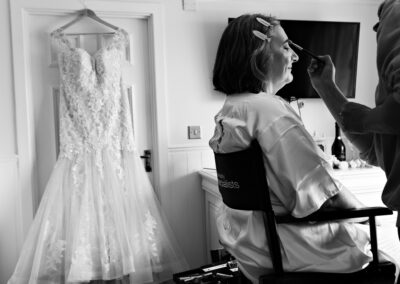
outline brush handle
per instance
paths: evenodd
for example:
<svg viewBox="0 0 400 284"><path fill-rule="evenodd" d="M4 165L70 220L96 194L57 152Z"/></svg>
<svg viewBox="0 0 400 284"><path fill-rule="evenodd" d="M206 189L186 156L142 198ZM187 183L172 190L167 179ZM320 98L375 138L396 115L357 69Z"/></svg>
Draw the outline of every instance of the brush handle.
<svg viewBox="0 0 400 284"><path fill-rule="evenodd" d="M314 54L310 51L302 47L290 40L288 40L289 45L290 45L303 52L315 59L320 63L324 63L324 61L319 58Z"/></svg>
<svg viewBox="0 0 400 284"><path fill-rule="evenodd" d="M308 50L304 48L302 48L302 51L318 61L320 63L324 63L324 61Z"/></svg>

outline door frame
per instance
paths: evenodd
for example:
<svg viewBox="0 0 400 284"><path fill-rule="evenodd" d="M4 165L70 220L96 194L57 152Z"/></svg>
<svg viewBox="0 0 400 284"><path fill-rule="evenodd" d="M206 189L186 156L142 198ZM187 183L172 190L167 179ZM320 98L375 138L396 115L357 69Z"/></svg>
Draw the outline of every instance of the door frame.
<svg viewBox="0 0 400 284"><path fill-rule="evenodd" d="M33 219L35 209L39 205L38 196L39 192L37 184L35 139L34 110L32 101L29 59L30 46L28 34L26 28L28 23L26 21L28 15L50 15L63 16L68 15L84 8L84 2L77 0L70 1L52 0L10 0L11 26L13 61L13 72L15 101L16 141L18 165L18 179L15 218L16 222L17 242L20 250ZM164 28L164 0L153 0L149 2L136 0L126 1L85 1L86 5L100 16L109 16L126 18L145 19L147 23L149 44L150 82L149 86L152 132L154 184L155 191L160 201L165 200L167 190L159 190L168 186L168 160L166 98L166 89Z"/></svg>

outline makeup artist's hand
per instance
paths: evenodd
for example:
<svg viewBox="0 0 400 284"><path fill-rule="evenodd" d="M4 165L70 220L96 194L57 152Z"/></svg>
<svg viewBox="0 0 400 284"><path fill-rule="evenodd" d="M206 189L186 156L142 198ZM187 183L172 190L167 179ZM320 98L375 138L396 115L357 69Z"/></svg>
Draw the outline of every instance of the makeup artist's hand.
<svg viewBox="0 0 400 284"><path fill-rule="evenodd" d="M335 67L329 55L319 56L319 57L324 63L322 64L313 58L307 70L311 80L311 82L315 90L317 91L332 84L335 85Z"/></svg>

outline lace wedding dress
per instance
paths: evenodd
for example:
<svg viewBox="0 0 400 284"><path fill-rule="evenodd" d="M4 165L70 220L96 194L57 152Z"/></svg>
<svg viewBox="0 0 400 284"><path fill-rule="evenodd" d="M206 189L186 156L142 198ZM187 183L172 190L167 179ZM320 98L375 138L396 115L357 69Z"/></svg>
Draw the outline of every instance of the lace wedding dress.
<svg viewBox="0 0 400 284"><path fill-rule="evenodd" d="M93 55L81 48L72 47L67 38L60 32L52 33L52 40L59 53L59 67L61 79L60 94L60 153L26 240L14 273L7 284L39 284L84 283L94 280L129 279L130 283L140 283L157 282L170 278L172 273L187 269L186 264L172 236L134 144L128 101L122 82L121 64L127 40L127 33L120 28L112 37L108 43Z"/></svg>

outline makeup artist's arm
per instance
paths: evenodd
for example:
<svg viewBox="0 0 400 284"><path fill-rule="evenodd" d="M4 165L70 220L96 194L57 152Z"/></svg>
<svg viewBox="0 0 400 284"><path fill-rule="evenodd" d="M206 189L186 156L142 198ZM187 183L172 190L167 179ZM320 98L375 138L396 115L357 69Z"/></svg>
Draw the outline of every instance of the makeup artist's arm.
<svg viewBox="0 0 400 284"><path fill-rule="evenodd" d="M382 104L372 109L366 107L356 103L347 103L342 110L343 123L345 130L353 132L366 133L372 133L393 134L400 135L400 103L394 99L394 95L389 95Z"/></svg>
<svg viewBox="0 0 400 284"><path fill-rule="evenodd" d="M363 114L370 111L370 108L363 105L350 102L347 99L336 84L335 79L335 67L329 55L319 57L325 62L324 66L319 66L316 60L312 59L308 72L313 86L316 91L322 99L333 116L343 130L347 138L362 152L366 152L371 149L372 141L372 135L370 134L352 133L348 132L344 123L342 110L348 107L353 107L354 112L355 114L355 110ZM357 113L356 119L353 119L355 117L351 114L352 119L348 119L359 121L359 116Z"/></svg>
<svg viewBox="0 0 400 284"><path fill-rule="evenodd" d="M341 92L334 81L335 75L335 68L329 56L324 56L325 66L320 70L317 62L313 60L308 71L313 85L316 90L328 107L330 111L345 133L360 134L374 133L395 134L400 134L400 103L394 97L394 95L389 95L382 104L372 109L359 103L349 102Z"/></svg>

